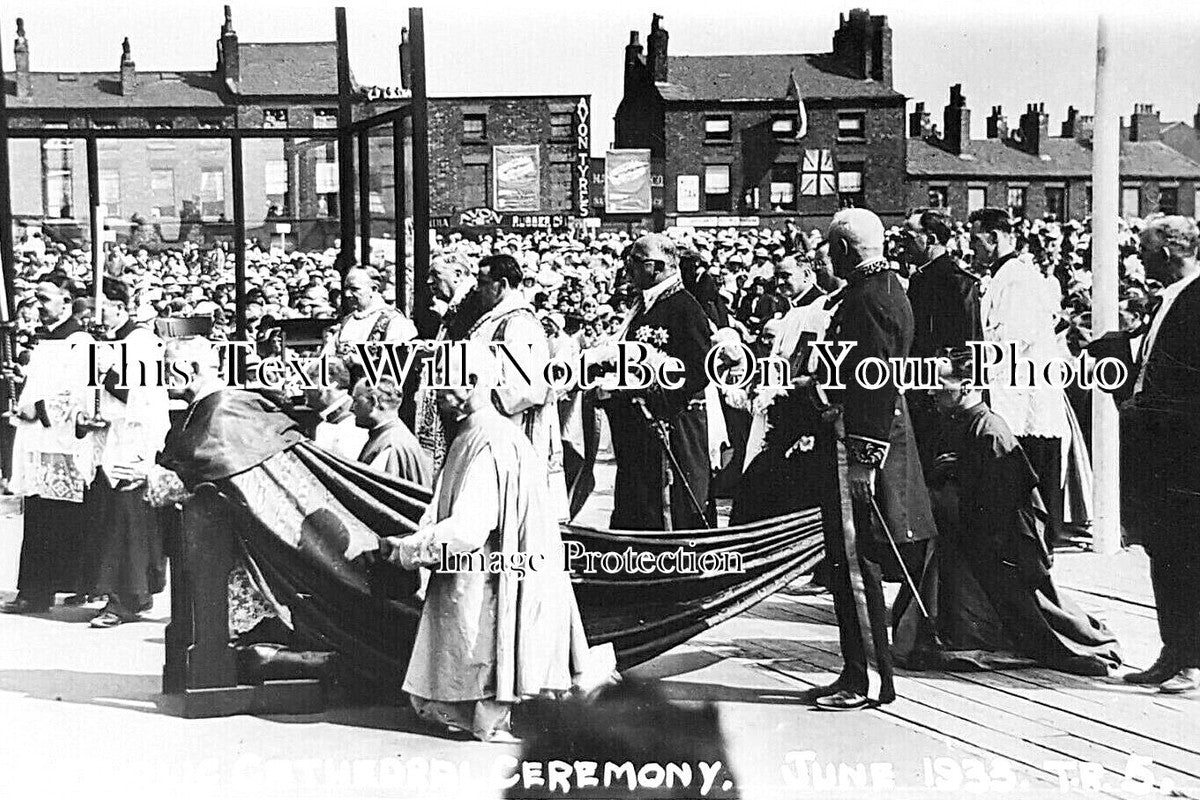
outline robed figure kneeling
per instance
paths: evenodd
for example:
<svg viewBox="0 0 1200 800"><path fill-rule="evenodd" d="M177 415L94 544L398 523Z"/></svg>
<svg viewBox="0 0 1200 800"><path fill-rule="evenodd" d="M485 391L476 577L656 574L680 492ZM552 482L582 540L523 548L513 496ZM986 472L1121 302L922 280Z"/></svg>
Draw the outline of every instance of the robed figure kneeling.
<svg viewBox="0 0 1200 800"><path fill-rule="evenodd" d="M968 384L969 369L962 362L944 364L941 376L943 387L930 393L946 422L939 456L930 474L930 487L939 533L934 570L927 571L926 582L936 580L938 647L918 646L910 653L898 653L909 667L970 670L1028 666L1042 666L1075 674L1103 676L1121 663L1121 652L1113 632L1060 594L1050 574L1051 558L1043 539L1048 516L1039 496L1037 475L1020 444L1005 422L982 401L981 393Z"/></svg>

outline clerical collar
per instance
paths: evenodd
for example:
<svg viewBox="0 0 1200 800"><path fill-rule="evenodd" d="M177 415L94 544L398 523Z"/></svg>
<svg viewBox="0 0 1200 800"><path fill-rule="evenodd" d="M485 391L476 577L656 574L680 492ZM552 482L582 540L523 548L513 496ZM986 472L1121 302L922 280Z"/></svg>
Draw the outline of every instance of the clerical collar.
<svg viewBox="0 0 1200 800"><path fill-rule="evenodd" d="M386 302L381 302L379 305L352 312L351 316L356 319L360 320L365 319L380 312L387 307Z"/></svg>
<svg viewBox="0 0 1200 800"><path fill-rule="evenodd" d="M656 302L671 291L677 288L681 283L681 277L677 272L676 274L649 288L642 290L643 305L645 309L649 309Z"/></svg>
<svg viewBox="0 0 1200 800"><path fill-rule="evenodd" d="M1019 254L1016 250L1014 250L998 258L991 266L991 272L993 275L999 271L1006 263L1017 258Z"/></svg>
<svg viewBox="0 0 1200 800"><path fill-rule="evenodd" d="M385 421L371 429L370 434L372 435L376 435L386 431L394 427L402 422L399 418L393 418Z"/></svg>
<svg viewBox="0 0 1200 800"><path fill-rule="evenodd" d="M851 281L861 280L870 276L898 268L883 257L865 260L855 267L850 276Z"/></svg>

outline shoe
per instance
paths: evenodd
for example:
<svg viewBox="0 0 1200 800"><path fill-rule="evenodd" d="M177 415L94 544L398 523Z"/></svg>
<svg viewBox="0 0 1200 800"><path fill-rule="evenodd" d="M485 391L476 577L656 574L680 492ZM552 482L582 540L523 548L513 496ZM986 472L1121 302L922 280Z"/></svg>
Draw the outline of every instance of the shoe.
<svg viewBox="0 0 1200 800"><path fill-rule="evenodd" d="M834 695L844 690L844 685L840 677L832 683L808 689L799 695L797 699L810 704L816 704L816 700Z"/></svg>
<svg viewBox="0 0 1200 800"><path fill-rule="evenodd" d="M1099 658L1087 656L1071 656L1053 665L1052 668L1058 671L1070 674L1088 677L1106 677L1109 673L1108 666Z"/></svg>
<svg viewBox="0 0 1200 800"><path fill-rule="evenodd" d="M36 603L19 596L17 598L0 606L0 612L8 614L39 614L48 612L50 607L50 603Z"/></svg>
<svg viewBox="0 0 1200 800"><path fill-rule="evenodd" d="M1200 667L1184 667L1171 678L1159 686L1159 692L1169 694L1181 694L1193 691L1200 687Z"/></svg>
<svg viewBox="0 0 1200 800"><path fill-rule="evenodd" d="M1164 648L1152 666L1143 671L1129 673L1122 676L1124 682L1137 685L1148 685L1161 684L1175 675L1178 670L1173 657Z"/></svg>
<svg viewBox="0 0 1200 800"><path fill-rule="evenodd" d="M831 695L818 698L814 703L819 709L831 711L844 711L878 707L879 703L853 691L847 690L841 690Z"/></svg>
<svg viewBox="0 0 1200 800"><path fill-rule="evenodd" d="M124 619L119 615L110 611L104 611L92 619L89 623L90 627L101 629L114 628L130 620Z"/></svg>

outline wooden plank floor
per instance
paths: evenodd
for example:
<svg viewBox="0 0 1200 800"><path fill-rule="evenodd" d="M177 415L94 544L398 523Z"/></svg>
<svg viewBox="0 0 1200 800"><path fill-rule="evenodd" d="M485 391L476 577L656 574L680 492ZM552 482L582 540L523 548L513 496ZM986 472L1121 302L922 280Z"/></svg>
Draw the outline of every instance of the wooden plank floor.
<svg viewBox="0 0 1200 800"><path fill-rule="evenodd" d="M1006 796L1052 796L1061 793L1109 797L1171 796L1200 798L1200 696L1169 696L1121 682L1119 674L1098 680L1041 669L981 673L898 672L898 702L869 713L893 725L950 745L951 753L1012 761L1029 784ZM703 657L704 671L662 675L668 683L681 680L694 693L702 674L721 681L736 673L745 684L738 698L754 704L754 685L762 692L796 692L832 681L840 668L840 653L829 594L813 594L794 584L737 618L731 619L680 648ZM1058 553L1053 572L1059 587L1079 605L1108 624L1120 639L1128 669L1144 668L1154 661L1160 647L1146 557L1138 547L1109 556L1078 552ZM611 495L597 494L581 516L605 525ZM657 659L639 670L654 676ZM747 670L764 676L758 683L746 678ZM1148 768L1154 786L1139 783ZM731 730L731 737L745 736L742 730Z"/></svg>

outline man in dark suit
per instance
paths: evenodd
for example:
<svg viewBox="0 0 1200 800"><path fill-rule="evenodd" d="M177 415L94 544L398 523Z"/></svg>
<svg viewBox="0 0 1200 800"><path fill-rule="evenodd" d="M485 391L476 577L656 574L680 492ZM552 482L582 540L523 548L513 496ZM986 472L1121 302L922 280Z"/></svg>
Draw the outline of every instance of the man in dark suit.
<svg viewBox="0 0 1200 800"><path fill-rule="evenodd" d="M905 255L916 268L909 281L908 296L912 308L914 327L911 356L924 358L938 355L948 350L961 350L967 342L982 340L979 303L979 279L963 267L946 249L953 232L948 220L934 209L911 213L905 222L902 233ZM939 433L942 423L931 400L922 393L914 393L911 405L912 422L922 463L928 471L936 457Z"/></svg>
<svg viewBox="0 0 1200 800"><path fill-rule="evenodd" d="M682 287L675 244L663 234L646 234L633 243L625 259L629 281L641 293L623 341L642 342L683 363L682 384L676 389L653 384L646 390L620 390L606 403L617 465L614 493L614 508L610 524L611 529L648 530L696 529L707 526L705 516L710 480L707 422L704 393L709 381L703 364L711 346L709 322L697 300ZM677 473L653 426L665 421L669 432L669 447L682 471Z"/></svg>
<svg viewBox="0 0 1200 800"><path fill-rule="evenodd" d="M901 578L906 570L914 581L919 579L927 542L936 532L904 398L890 379L877 389L868 389L854 378L858 364L868 357L886 359L909 356L913 333L912 309L892 264L883 257L884 229L879 217L864 209L845 209L834 216L829 233L829 253L836 273L849 281L844 297L832 321L828 340L857 342L844 360L841 376L846 388L831 395L833 400L842 404L845 436L847 498L826 515L826 548L844 666L839 680L817 692L816 705L827 710L848 710L891 702L895 698L887 613L881 583L884 577ZM911 599L904 588L896 603L898 610ZM843 518L847 510L853 521Z"/></svg>
<svg viewBox="0 0 1200 800"><path fill-rule="evenodd" d="M1121 406L1122 522L1129 532L1140 537L1151 560L1151 577L1163 647L1155 664L1145 671L1124 676L1127 682L1158 686L1162 693L1185 693L1200 689L1200 537L1195 529L1200 516L1200 470L1195 457L1200 448L1200 280L1200 263L1197 258L1200 233L1195 222L1182 216L1163 216L1152 219L1140 237L1140 256L1148 275L1166 286L1160 294L1161 303L1141 344L1131 398Z"/></svg>

